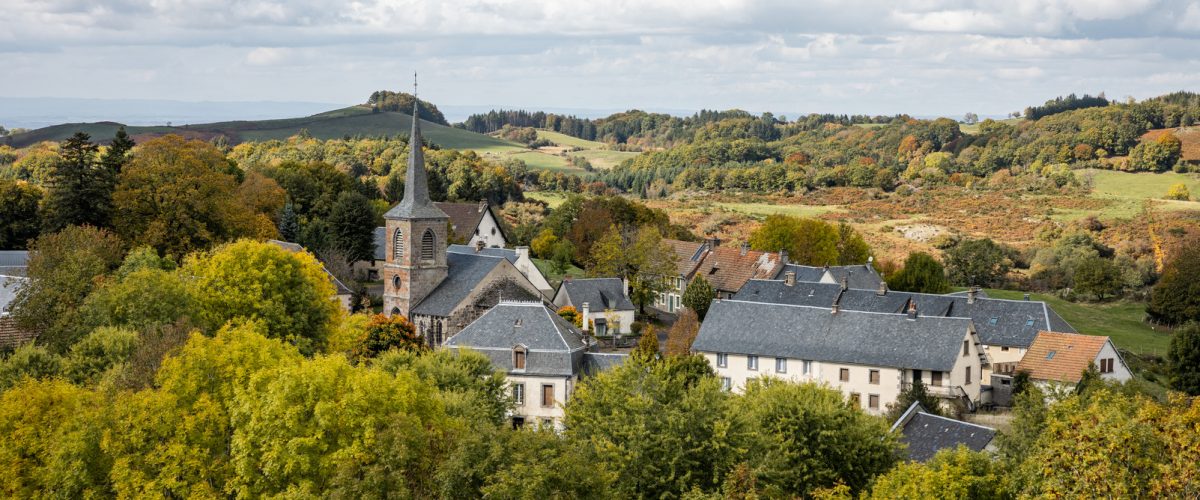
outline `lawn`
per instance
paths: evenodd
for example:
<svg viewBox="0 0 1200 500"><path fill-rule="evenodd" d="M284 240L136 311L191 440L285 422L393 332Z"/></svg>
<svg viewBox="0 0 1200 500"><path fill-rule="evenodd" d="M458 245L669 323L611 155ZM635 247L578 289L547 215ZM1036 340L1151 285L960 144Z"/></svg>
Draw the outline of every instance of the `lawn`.
<svg viewBox="0 0 1200 500"><path fill-rule="evenodd" d="M786 204L782 205L766 203L725 203L717 202L716 205L728 211L737 212L753 215L762 216L778 214L801 217L816 217L829 212L843 210L837 205L814 205Z"/></svg>
<svg viewBox="0 0 1200 500"><path fill-rule="evenodd" d="M523 193L526 198L542 201L546 203L552 209L556 208L564 202L567 198L567 194L562 192L554 191L527 191Z"/></svg>
<svg viewBox="0 0 1200 500"><path fill-rule="evenodd" d="M584 149L602 149L607 146L603 143L579 138L556 132L538 129L536 138L548 140L556 144L563 146L569 146L578 147Z"/></svg>
<svg viewBox="0 0 1200 500"><path fill-rule="evenodd" d="M1079 332L1084 334L1109 336L1118 347L1142 355L1151 354L1159 356L1165 356L1170 340L1170 335L1162 331L1157 331L1142 321L1145 314L1145 307L1143 303L1124 301L1104 303L1092 303L1070 302L1051 295L1031 294L1033 300L1044 301ZM993 298L1021 300L1024 293L1019 291L988 289L986 293Z"/></svg>
<svg viewBox="0 0 1200 500"><path fill-rule="evenodd" d="M595 169L604 170L615 167L625 160L638 156L641 153L635 152L620 151L601 149L596 149L592 150L586 150L569 153L567 154L582 156L587 159L592 164Z"/></svg>
<svg viewBox="0 0 1200 500"><path fill-rule="evenodd" d="M586 274L584 270L573 265L569 265L565 272L561 273L557 272L552 261L543 259L531 259L539 270L556 289L563 279L564 276L570 276L573 278L584 278Z"/></svg>

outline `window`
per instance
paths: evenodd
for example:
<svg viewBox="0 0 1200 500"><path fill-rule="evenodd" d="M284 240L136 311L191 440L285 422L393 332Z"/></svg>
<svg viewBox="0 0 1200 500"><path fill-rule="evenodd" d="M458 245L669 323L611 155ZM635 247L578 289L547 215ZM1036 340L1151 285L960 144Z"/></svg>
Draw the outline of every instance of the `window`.
<svg viewBox="0 0 1200 500"><path fill-rule="evenodd" d="M555 401L554 390L554 386L549 384L543 384L542 387L542 407L553 407Z"/></svg>
<svg viewBox="0 0 1200 500"><path fill-rule="evenodd" d="M728 355L725 353L716 353L716 362L718 367L722 368L727 367L728 363Z"/></svg>
<svg viewBox="0 0 1200 500"><path fill-rule="evenodd" d="M1007 352L1009 351L1009 347L1005 346L1002 346L1000 350L1003 352Z"/></svg>
<svg viewBox="0 0 1200 500"><path fill-rule="evenodd" d="M398 275L393 277L392 283L393 287L394 290L398 290L400 289L402 284L400 276L399 277Z"/></svg>
<svg viewBox="0 0 1200 500"><path fill-rule="evenodd" d="M811 374L812 370L812 362L807 360L803 361L803 373L806 374Z"/></svg>
<svg viewBox="0 0 1200 500"><path fill-rule="evenodd" d="M1100 365L1099 369L1100 373L1112 373L1114 370L1114 358L1105 358L1100 360Z"/></svg>
<svg viewBox="0 0 1200 500"><path fill-rule="evenodd" d="M526 370L526 358L527 350L522 346L518 346L513 349L513 364L514 370Z"/></svg>
<svg viewBox="0 0 1200 500"><path fill-rule="evenodd" d="M861 397L859 393L850 393L849 400L852 406L857 407L861 407Z"/></svg>
<svg viewBox="0 0 1200 500"><path fill-rule="evenodd" d="M398 228L394 233L393 240L393 250L392 255L394 261L399 261L403 254L403 235L402 230Z"/></svg>
<svg viewBox="0 0 1200 500"><path fill-rule="evenodd" d="M721 380L722 388L727 391L731 389L731 378L729 377L721 377Z"/></svg>
<svg viewBox="0 0 1200 500"><path fill-rule="evenodd" d="M1051 351L1050 350L1046 356L1047 361L1048 360L1052 360L1054 357L1056 353L1056 351L1052 351L1054 350Z"/></svg>
<svg viewBox="0 0 1200 500"><path fill-rule="evenodd" d="M850 378L849 368L841 368L839 375L839 380L843 382L849 382Z"/></svg>
<svg viewBox="0 0 1200 500"><path fill-rule="evenodd" d="M424 261L431 261L435 260L436 238L432 229L426 229L422 237L421 258Z"/></svg>
<svg viewBox="0 0 1200 500"><path fill-rule="evenodd" d="M1035 322L1035 320L1031 318L1026 320L1026 327L1029 328L1033 327Z"/></svg>
<svg viewBox="0 0 1200 500"><path fill-rule="evenodd" d="M880 405L880 399L879 395L872 394L868 396L868 407L871 409L879 409Z"/></svg>
<svg viewBox="0 0 1200 500"><path fill-rule="evenodd" d="M965 367L965 380L964 384L966 385L970 385L972 380L971 373L971 367L969 367L971 366Z"/></svg>
<svg viewBox="0 0 1200 500"><path fill-rule="evenodd" d="M400 315L401 313L400 309L397 307L393 307L392 312L391 310L391 315L394 316Z"/></svg>
<svg viewBox="0 0 1200 500"><path fill-rule="evenodd" d="M541 418L541 429L548 430L552 430L554 424L553 419L547 418Z"/></svg>
<svg viewBox="0 0 1200 500"><path fill-rule="evenodd" d="M969 341L964 339L963 344L963 353L962 351L963 356L968 356L969 354Z"/></svg>
<svg viewBox="0 0 1200 500"><path fill-rule="evenodd" d="M787 358L776 358L775 363L775 371L778 373L787 373Z"/></svg>
<svg viewBox="0 0 1200 500"><path fill-rule="evenodd" d="M747 356L747 369L752 370L758 371L758 356Z"/></svg>
<svg viewBox="0 0 1200 500"><path fill-rule="evenodd" d="M512 419L512 426L513 430L517 430L522 428L524 424L524 417L514 416Z"/></svg>
<svg viewBox="0 0 1200 500"><path fill-rule="evenodd" d="M433 345L438 346L442 345L443 341L443 333L442 322L439 320L434 320L432 327L432 331Z"/></svg>
<svg viewBox="0 0 1200 500"><path fill-rule="evenodd" d="M880 374L879 370L869 370L869 383L873 385L879 385L880 381Z"/></svg>
<svg viewBox="0 0 1200 500"><path fill-rule="evenodd" d="M496 235L497 230L494 226L492 229L491 227L491 235Z"/></svg>
<svg viewBox="0 0 1200 500"><path fill-rule="evenodd" d="M937 387L942 386L942 378L943 374L939 371L931 372L931 385Z"/></svg>
<svg viewBox="0 0 1200 500"><path fill-rule="evenodd" d="M525 387L523 383L515 383L512 388L512 393L513 399L516 405L524 405L525 399Z"/></svg>
<svg viewBox="0 0 1200 500"><path fill-rule="evenodd" d="M992 326L996 326L998 322L999 317L991 317L988 321L989 325Z"/></svg>

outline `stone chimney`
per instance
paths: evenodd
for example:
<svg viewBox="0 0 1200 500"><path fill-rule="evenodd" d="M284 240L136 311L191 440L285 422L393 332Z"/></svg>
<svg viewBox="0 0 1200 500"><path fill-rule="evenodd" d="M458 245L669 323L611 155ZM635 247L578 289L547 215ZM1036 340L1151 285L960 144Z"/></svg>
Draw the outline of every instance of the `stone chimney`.
<svg viewBox="0 0 1200 500"><path fill-rule="evenodd" d="M525 246L519 246L515 248L515 252L518 260L519 261L525 260L529 258L529 247Z"/></svg>
<svg viewBox="0 0 1200 500"><path fill-rule="evenodd" d="M581 311L582 319L581 323L583 332L589 332L589 324L590 322L588 316L590 311L589 302L585 302L581 304Z"/></svg>
<svg viewBox="0 0 1200 500"><path fill-rule="evenodd" d="M485 247L485 243L482 239L475 242L475 249L476 253L478 253L482 251Z"/></svg>
<svg viewBox="0 0 1200 500"><path fill-rule="evenodd" d="M749 244L745 242L741 244L740 251L740 255L743 256L747 255L748 252L750 247Z"/></svg>
<svg viewBox="0 0 1200 500"><path fill-rule="evenodd" d="M841 290L843 290L844 291L848 289L848 278L847 276L843 276L840 281Z"/></svg>
<svg viewBox="0 0 1200 500"><path fill-rule="evenodd" d="M478 208L478 212L483 213L487 208L488 204L487 200L481 200L479 203Z"/></svg>
<svg viewBox="0 0 1200 500"><path fill-rule="evenodd" d="M784 284L790 287L795 285L796 281L796 273L793 271L787 271L784 276Z"/></svg>
<svg viewBox="0 0 1200 500"><path fill-rule="evenodd" d="M704 240L705 244L712 248L718 247L721 241L718 237L709 237Z"/></svg>
<svg viewBox="0 0 1200 500"><path fill-rule="evenodd" d="M977 295L979 291L979 287L973 286L967 290L967 304L974 304L976 301Z"/></svg>
<svg viewBox="0 0 1200 500"><path fill-rule="evenodd" d="M885 281L881 280L878 287L876 294L878 296L885 296L888 291L888 287Z"/></svg>
<svg viewBox="0 0 1200 500"><path fill-rule="evenodd" d="M910 301L907 313L908 320L916 320L918 316L917 308L915 302Z"/></svg>
<svg viewBox="0 0 1200 500"><path fill-rule="evenodd" d="M1029 293L1025 293L1023 297L1023 300L1026 301L1030 301L1031 299L1031 294Z"/></svg>
<svg viewBox="0 0 1200 500"><path fill-rule="evenodd" d="M789 261L788 258L788 253L786 249L781 249L779 253L780 263L782 265L787 265Z"/></svg>
<svg viewBox="0 0 1200 500"><path fill-rule="evenodd" d="M831 314L835 315L839 313L840 307L838 303L834 303L831 307Z"/></svg>

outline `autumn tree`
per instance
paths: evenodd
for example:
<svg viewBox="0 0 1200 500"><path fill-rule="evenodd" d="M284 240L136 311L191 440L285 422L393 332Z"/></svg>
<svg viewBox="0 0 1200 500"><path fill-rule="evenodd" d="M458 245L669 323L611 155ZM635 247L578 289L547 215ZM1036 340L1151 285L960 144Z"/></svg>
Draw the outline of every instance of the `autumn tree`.
<svg viewBox="0 0 1200 500"><path fill-rule="evenodd" d="M658 295L668 289L667 278L677 275L676 254L664 241L657 227L650 225L640 228L632 245L628 250L626 277L628 277L630 290L630 299L639 306L639 312L645 315L645 307L656 299Z"/></svg>
<svg viewBox="0 0 1200 500"><path fill-rule="evenodd" d="M928 463L910 462L900 464L878 478L871 487L870 499L916 498L973 499L1000 499L1013 497L1007 487L1002 471L987 453L972 451L961 445L956 448L940 450Z"/></svg>
<svg viewBox="0 0 1200 500"><path fill-rule="evenodd" d="M41 223L40 218L39 205L44 195L42 190L35 185L25 181L18 181L6 179L0 179L0 249L25 249L29 242L38 236Z"/></svg>
<svg viewBox="0 0 1200 500"><path fill-rule="evenodd" d="M1005 248L989 239L968 240L961 241L945 252L946 269L951 283L963 286L997 286L1001 284L1012 266L1012 262Z"/></svg>
<svg viewBox="0 0 1200 500"><path fill-rule="evenodd" d="M839 222L837 226L838 242L837 240L838 260L838 265L861 265L867 262L870 256L871 250L869 246L858 232L845 222Z"/></svg>
<svg viewBox="0 0 1200 500"><path fill-rule="evenodd" d="M715 292L711 285L703 276L698 275L688 282L683 295L682 300L683 305L694 312L701 322L704 318L712 302L715 298Z"/></svg>
<svg viewBox="0 0 1200 500"><path fill-rule="evenodd" d="M698 333L700 325L698 318L695 312L689 309L685 309L679 313L676 321L672 326L668 333L665 349L665 354L669 356L682 356L689 355L691 351L691 347Z"/></svg>
<svg viewBox="0 0 1200 500"><path fill-rule="evenodd" d="M1157 283L1153 286L1146 312L1155 320L1169 324L1180 324L1190 321L1200 321L1200 246L1190 245L1182 248L1178 255L1167 263Z"/></svg>
<svg viewBox="0 0 1200 500"><path fill-rule="evenodd" d="M625 277L628 259L632 257L627 250L624 240L617 226L613 223L591 247L591 251L588 269L588 277Z"/></svg>
<svg viewBox="0 0 1200 500"><path fill-rule="evenodd" d="M612 498L615 476L613 471L595 467L588 449L552 431L528 430L511 430L493 427L488 427L466 434L438 469L436 476L441 498L499 498L600 499Z"/></svg>
<svg viewBox="0 0 1200 500"><path fill-rule="evenodd" d="M92 142L88 133L76 132L73 136L63 141L59 149L59 158L47 183L49 192L42 206L44 230L48 232L56 232L70 225L91 225L104 228L108 223L111 209L112 187L112 175L97 164L98 146Z"/></svg>
<svg viewBox="0 0 1200 500"><path fill-rule="evenodd" d="M776 252L783 250L788 251L789 262L813 266L836 265L839 259L838 247L840 239L838 229L826 222L815 219L799 218L776 214L767 217L763 224L750 235L749 243L754 250Z"/></svg>
<svg viewBox="0 0 1200 500"><path fill-rule="evenodd" d="M1190 322L1175 330L1172 335L1167 355L1170 372L1170 384L1171 388L1193 396L1200 396L1200 323Z"/></svg>
<svg viewBox="0 0 1200 500"><path fill-rule="evenodd" d="M352 351L353 356L357 358L372 358L393 349L420 351L427 347L423 338L417 333L413 324L401 315L395 315L390 317L382 314L376 314L371 317L360 342Z"/></svg>
<svg viewBox="0 0 1200 500"><path fill-rule="evenodd" d="M950 284L946 277L944 268L933 256L923 252L913 252L906 258L903 268L898 272L888 277L887 282L889 288L902 291L937 294L943 294L950 291Z"/></svg>
<svg viewBox="0 0 1200 500"><path fill-rule="evenodd" d="M558 315L568 322L577 326L581 326L583 318L581 313L573 306L568 305L561 307L556 311Z"/></svg>
<svg viewBox="0 0 1200 500"><path fill-rule="evenodd" d="M659 359L659 345L656 331L653 326L648 326L642 334L636 346L630 353L630 357L636 357L640 360L650 362Z"/></svg>

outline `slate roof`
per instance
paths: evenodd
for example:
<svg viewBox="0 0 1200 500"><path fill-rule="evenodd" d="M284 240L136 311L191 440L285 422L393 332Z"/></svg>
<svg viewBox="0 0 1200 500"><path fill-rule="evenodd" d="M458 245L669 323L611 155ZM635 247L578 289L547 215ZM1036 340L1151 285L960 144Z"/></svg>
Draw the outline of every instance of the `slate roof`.
<svg viewBox="0 0 1200 500"><path fill-rule="evenodd" d="M829 307L813 307L730 300L713 301L693 345L695 351L774 356L827 362L924 370L950 371L961 353L960 347L971 326L969 318L921 316L911 320L905 315L842 310L833 315Z"/></svg>
<svg viewBox="0 0 1200 500"><path fill-rule="evenodd" d="M825 267L808 266L793 264L787 264L781 268L775 279L784 279L784 275L789 272L796 272L796 281L803 282L820 282L824 276L825 272Z"/></svg>
<svg viewBox="0 0 1200 500"><path fill-rule="evenodd" d="M1027 371L1031 379L1040 380L1048 380L1074 383L1079 381L1089 362L1093 362L1103 348L1109 341L1109 337L1041 331L1017 366L1015 371Z"/></svg>
<svg viewBox="0 0 1200 500"><path fill-rule="evenodd" d="M925 412L918 402L914 402L892 427L893 432L899 428L901 433L900 440L906 444L909 458L914 461L925 462L929 460L940 450L956 448L960 444L974 451L983 451L993 439L996 433L994 429L931 414Z"/></svg>
<svg viewBox="0 0 1200 500"><path fill-rule="evenodd" d="M484 255L457 253L447 253L448 274L446 278L416 306L411 310L412 314L418 314L444 317L449 315L492 270L506 259Z"/></svg>
<svg viewBox="0 0 1200 500"><path fill-rule="evenodd" d="M583 360L583 374L590 376L595 375L607 370L623 365L628 358L628 354L618 353L603 353L585 352Z"/></svg>
<svg viewBox="0 0 1200 500"><path fill-rule="evenodd" d="M29 252L25 250L0 250L0 267L26 267L28 264L29 256Z"/></svg>
<svg viewBox="0 0 1200 500"><path fill-rule="evenodd" d="M560 292L565 292L570 304L579 309L585 301L593 311L609 309L616 310L634 310L635 306L624 293L624 282L619 278L593 278L591 279L576 279L564 280L560 286Z"/></svg>
<svg viewBox="0 0 1200 500"><path fill-rule="evenodd" d="M456 244L448 246L448 253L472 254L503 258L507 260L511 263L515 264L518 258L516 250L512 249L492 247L487 247L477 251L475 247L470 245L463 245Z"/></svg>
<svg viewBox="0 0 1200 500"><path fill-rule="evenodd" d="M334 285L336 290L336 295L349 295L354 294L352 290L336 277L322 264L322 269L327 275ZM305 248L299 244L280 240L268 239L267 242L294 253L305 252Z"/></svg>
<svg viewBox="0 0 1200 500"><path fill-rule="evenodd" d="M1032 301L978 298L972 303L964 296L942 295L892 291L880 296L876 290L853 289L841 290L840 284L798 282L790 287L780 280L751 280L733 298L737 300L756 301L784 304L829 307L836 301L843 310L863 311L883 313L905 313L910 302L915 304L921 316L965 317L973 320L981 342L987 345L1027 348L1039 331L1048 330L1075 332L1074 328L1052 311L1045 302Z"/></svg>
<svg viewBox="0 0 1200 500"><path fill-rule="evenodd" d="M820 267L816 266L807 266L795 264L787 264L781 268L774 279L783 279L786 272L795 272L797 281L808 282L821 282L827 271L830 275L833 283L840 284L843 277L847 279L848 288L856 289L877 290L882 279L871 264Z"/></svg>
<svg viewBox="0 0 1200 500"><path fill-rule="evenodd" d="M490 358L494 366L507 372L537 375L570 376L577 374L584 367L587 344L581 331L539 302L501 302L447 340L444 345L450 348L467 348L483 353ZM525 370L520 372L513 370L512 349L517 346L522 346L527 350ZM611 360L593 360L594 363L607 362Z"/></svg>
<svg viewBox="0 0 1200 500"><path fill-rule="evenodd" d="M18 328L15 321L11 318L0 315L0 351L5 351L10 350L35 339L36 335L31 332Z"/></svg>
<svg viewBox="0 0 1200 500"><path fill-rule="evenodd" d="M419 101L414 98L414 108L412 114L412 123L409 144L409 154L405 182L405 189L402 201L385 213L385 218L394 219L444 219L448 216L433 204L429 198L427 176L423 154L419 115L417 106Z"/></svg>
<svg viewBox="0 0 1200 500"><path fill-rule="evenodd" d="M718 246L709 250L695 270L695 276L704 276L717 291L736 292L750 279L768 279L776 275L782 266L780 254L750 250L743 252L741 248Z"/></svg>
<svg viewBox="0 0 1200 500"><path fill-rule="evenodd" d="M374 250L374 260L379 261L386 261L386 244L387 240L386 227L376 227L373 232Z"/></svg>
<svg viewBox="0 0 1200 500"><path fill-rule="evenodd" d="M487 202L464 203L434 202L435 206L444 212L449 218L456 236L461 241L468 242L475 235L475 231L479 226L484 215L492 209ZM493 214L498 226L498 218Z"/></svg>

